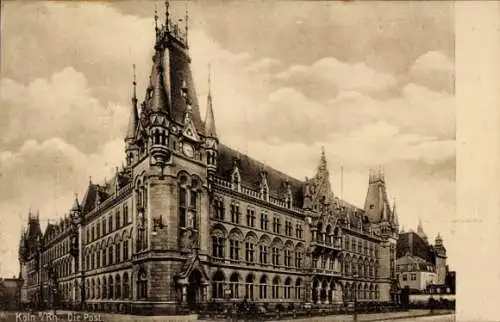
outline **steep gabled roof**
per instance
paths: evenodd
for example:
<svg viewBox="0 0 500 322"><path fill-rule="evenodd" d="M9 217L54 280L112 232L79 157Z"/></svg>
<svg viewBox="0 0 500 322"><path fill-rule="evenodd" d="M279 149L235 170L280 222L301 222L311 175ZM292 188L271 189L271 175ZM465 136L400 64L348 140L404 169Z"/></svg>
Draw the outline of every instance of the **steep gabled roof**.
<svg viewBox="0 0 500 322"><path fill-rule="evenodd" d="M269 195L278 199L284 199L287 191L286 183L287 179L292 193L293 203L295 206L302 207L303 197L302 189L303 182L258 161L225 145L221 144L219 148L218 160L216 176L224 179L230 181L230 176L234 168L234 161L237 160L238 167L241 179L241 185L255 191L260 191L261 177L262 171L265 171L267 176L267 182L269 189Z"/></svg>
<svg viewBox="0 0 500 322"><path fill-rule="evenodd" d="M419 257L424 260L428 262L435 263L435 256L433 248L424 241L416 232L410 231L411 232L400 233L397 245L396 252L396 257L399 258L403 257L408 253L414 256Z"/></svg>

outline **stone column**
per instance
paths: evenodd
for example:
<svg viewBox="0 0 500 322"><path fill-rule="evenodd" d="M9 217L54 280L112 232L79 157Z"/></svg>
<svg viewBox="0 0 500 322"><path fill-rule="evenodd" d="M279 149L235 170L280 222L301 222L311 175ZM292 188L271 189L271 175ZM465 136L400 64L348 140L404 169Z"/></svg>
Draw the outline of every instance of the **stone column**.
<svg viewBox="0 0 500 322"><path fill-rule="evenodd" d="M316 304L320 304L321 302L321 287L318 286L315 290L315 291L317 295L317 299Z"/></svg>

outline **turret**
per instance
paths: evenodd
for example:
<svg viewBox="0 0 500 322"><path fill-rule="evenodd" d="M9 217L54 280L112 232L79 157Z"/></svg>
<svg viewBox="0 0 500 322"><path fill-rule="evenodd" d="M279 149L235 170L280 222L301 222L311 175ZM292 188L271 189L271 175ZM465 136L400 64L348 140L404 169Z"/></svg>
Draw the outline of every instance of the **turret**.
<svg viewBox="0 0 500 322"><path fill-rule="evenodd" d="M436 263L437 279L436 283L439 284L443 284L445 283L446 273L446 258L447 260L446 252L446 248L444 247L443 240L439 233L438 234L435 240L434 250L436 255Z"/></svg>
<svg viewBox="0 0 500 322"><path fill-rule="evenodd" d="M207 156L207 170L209 179L211 180L215 172L217 167L218 149L218 145L219 141L218 139L216 130L211 91L211 80L210 69L209 67L208 84L207 106L206 110L205 125L204 129L205 133L205 144Z"/></svg>
<svg viewBox="0 0 500 322"><path fill-rule="evenodd" d="M427 235L425 233L423 229L423 226L420 218L419 217L419 222L417 228L417 233L427 244L428 240Z"/></svg>
<svg viewBox="0 0 500 322"><path fill-rule="evenodd" d="M139 119L137 108L137 103L136 82L135 63L133 66L133 95L131 99L131 107L128 126L125 138L125 148L127 167L129 167L133 164L137 162L138 158L138 147L135 140Z"/></svg>

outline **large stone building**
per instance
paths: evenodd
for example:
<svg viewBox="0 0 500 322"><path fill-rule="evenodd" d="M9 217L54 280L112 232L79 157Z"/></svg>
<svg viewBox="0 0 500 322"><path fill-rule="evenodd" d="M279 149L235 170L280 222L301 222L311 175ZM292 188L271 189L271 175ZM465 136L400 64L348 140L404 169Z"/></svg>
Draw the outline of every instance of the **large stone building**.
<svg viewBox="0 0 500 322"><path fill-rule="evenodd" d="M446 250L441 237L438 233L434 246L430 244L422 226L421 222L418 223L417 232L411 230L407 232L400 232L397 248L397 258L396 265L397 277L399 284L402 288L407 287L415 291L428 291L429 289L438 285L445 285L448 272L448 268L446 264Z"/></svg>
<svg viewBox="0 0 500 322"><path fill-rule="evenodd" d="M125 138L126 165L110 180L99 184L90 182L83 198L75 200L69 216L56 225L50 225L43 234L37 216L30 215L29 224L21 239L20 250L23 301L31 303L63 303L67 305L85 305L97 310L148 310L168 312L184 306L195 306L200 303L246 298L260 304L288 306L302 304L326 306L353 300L390 302L396 292L395 265L398 230L397 213L389 204L382 171L370 172L365 208L355 207L336 197L331 189L326 157L322 150L318 168L310 179L297 180L219 142L210 92L207 98L206 118L202 119L190 67L186 29L182 30L168 18L166 24L157 27L152 69L144 100L139 107L134 82L129 125Z"/></svg>

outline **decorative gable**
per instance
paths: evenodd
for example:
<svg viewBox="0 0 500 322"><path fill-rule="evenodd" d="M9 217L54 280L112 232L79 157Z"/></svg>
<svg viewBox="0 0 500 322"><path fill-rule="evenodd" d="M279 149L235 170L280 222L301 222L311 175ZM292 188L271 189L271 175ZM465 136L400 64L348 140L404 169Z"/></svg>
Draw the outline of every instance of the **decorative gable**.
<svg viewBox="0 0 500 322"><path fill-rule="evenodd" d="M187 139L189 140L197 143L200 142L200 138L195 127L193 121L192 123L192 119L189 118L185 121L187 121L184 126L184 128L182 132L182 136Z"/></svg>

